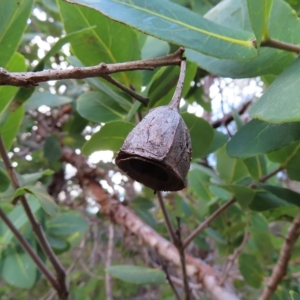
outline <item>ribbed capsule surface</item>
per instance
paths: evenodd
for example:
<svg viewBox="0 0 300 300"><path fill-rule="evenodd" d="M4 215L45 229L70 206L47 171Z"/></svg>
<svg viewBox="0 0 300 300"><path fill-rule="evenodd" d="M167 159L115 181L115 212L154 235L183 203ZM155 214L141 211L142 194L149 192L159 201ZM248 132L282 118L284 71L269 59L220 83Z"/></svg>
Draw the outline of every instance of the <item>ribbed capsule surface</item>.
<svg viewBox="0 0 300 300"><path fill-rule="evenodd" d="M174 110L169 106L163 106L151 110L133 130L129 134L126 139L115 160L117 165L133 179L156 191L177 191L182 189L186 186L186 182L185 178L190 166L191 154L191 141L188 129L182 118L175 108Z"/></svg>

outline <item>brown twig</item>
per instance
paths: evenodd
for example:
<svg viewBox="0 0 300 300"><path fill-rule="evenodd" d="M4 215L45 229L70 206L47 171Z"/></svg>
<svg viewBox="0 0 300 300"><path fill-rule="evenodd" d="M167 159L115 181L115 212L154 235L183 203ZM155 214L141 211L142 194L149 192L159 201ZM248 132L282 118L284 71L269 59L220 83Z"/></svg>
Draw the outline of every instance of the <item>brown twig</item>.
<svg viewBox="0 0 300 300"><path fill-rule="evenodd" d="M287 51L294 52L298 54L300 53L300 46L298 45L288 43L274 39L270 38L269 39L261 42L260 46L263 47L267 47L279 49ZM257 47L256 40L253 40L253 43L255 47Z"/></svg>
<svg viewBox="0 0 300 300"><path fill-rule="evenodd" d="M213 128L217 128L223 125L225 126L232 122L234 118L232 113L227 113L229 114L225 114L222 119L217 120L211 123L211 124ZM236 112L240 115L242 115L247 109L252 102L253 101L248 101L244 103L241 106L236 109Z"/></svg>
<svg viewBox="0 0 300 300"><path fill-rule="evenodd" d="M113 252L114 238L114 227L113 223L110 223L109 226L109 233L106 259L105 267L107 268L110 267L111 263L112 256ZM113 300L112 287L111 277L107 271L105 274L105 280L106 296L106 300Z"/></svg>
<svg viewBox="0 0 300 300"><path fill-rule="evenodd" d="M223 275L221 280L221 284L224 284L228 274L233 266L238 256L242 251L246 245L250 237L250 233L249 232L245 232L243 240L239 247L235 248L234 252L228 259Z"/></svg>
<svg viewBox="0 0 300 300"><path fill-rule="evenodd" d="M169 55L162 57L144 60L111 64L100 63L99 65L95 66L69 69L65 70L51 70L51 69L38 72L9 72L2 68L0 68L0 85L7 85L24 87L35 86L39 83L51 80L74 79L82 79L90 77L101 77L109 74L126 71L141 70L153 70L158 67L170 65L180 65L184 51L184 47L180 47L177 51Z"/></svg>
<svg viewBox="0 0 300 300"><path fill-rule="evenodd" d="M232 199L228 201L219 208L212 214L194 230L186 239L183 243L183 248L186 248L195 237L206 228L207 228L212 221L216 219L219 215L236 202L236 198L233 197ZM264 182L268 180L270 178L275 175L283 169L280 165L280 167L276 169L270 173L264 176L259 179L259 182ZM255 187L255 183L254 183L249 186L250 188L254 188Z"/></svg>
<svg viewBox="0 0 300 300"><path fill-rule="evenodd" d="M61 300L62 299L67 299L68 295L68 292L65 281L65 272L60 262L57 258L49 244L40 224L37 220L32 212L27 200L23 194L19 198L22 205L31 225L40 245L45 253L49 259L55 270L57 278L57 285L60 289L56 289ZM12 184L15 189L22 187L13 168L7 153L1 135L0 137L0 154L3 160L5 166L10 178Z"/></svg>
<svg viewBox="0 0 300 300"><path fill-rule="evenodd" d="M189 300L190 298L190 291L189 287L188 278L186 270L186 265L184 249L182 241L181 232L181 224L180 219L179 217L175 218L177 219L178 228L176 232L177 236L176 242L175 246L176 246L179 252L180 257L181 265L183 276L184 287L185 295L185 300Z"/></svg>
<svg viewBox="0 0 300 300"><path fill-rule="evenodd" d="M21 245L31 258L37 266L38 268L41 272L49 281L55 290L59 291L60 287L55 278L51 272L40 258L34 251L31 246L27 241L20 233L16 228L9 218L6 215L2 209L0 207L0 217L7 226L12 232Z"/></svg>
<svg viewBox="0 0 300 300"><path fill-rule="evenodd" d="M161 261L161 265L162 269L164 272L166 276L166 278L174 294L176 299L179 300L181 300L180 296L179 296L178 292L175 287L171 278L171 277L168 272L166 265L162 262Z"/></svg>
<svg viewBox="0 0 300 300"><path fill-rule="evenodd" d="M168 214L162 195L163 194L159 191L157 191L157 194L159 202L164 218L166 225L168 231L172 241L175 246L176 240L177 242L177 237L171 221Z"/></svg>
<svg viewBox="0 0 300 300"><path fill-rule="evenodd" d="M134 98L139 101L145 106L147 106L150 98L144 97L140 95L134 91L132 89L128 88L115 79L108 75L103 75L102 78L114 85L128 94Z"/></svg>
<svg viewBox="0 0 300 300"><path fill-rule="evenodd" d="M272 295L275 291L278 285L286 274L288 263L291 257L292 252L294 245L298 238L300 233L300 214L299 212L288 231L288 233L280 252L279 258L274 268L271 276L267 285L264 289L259 299L260 300L266 300L270 299Z"/></svg>

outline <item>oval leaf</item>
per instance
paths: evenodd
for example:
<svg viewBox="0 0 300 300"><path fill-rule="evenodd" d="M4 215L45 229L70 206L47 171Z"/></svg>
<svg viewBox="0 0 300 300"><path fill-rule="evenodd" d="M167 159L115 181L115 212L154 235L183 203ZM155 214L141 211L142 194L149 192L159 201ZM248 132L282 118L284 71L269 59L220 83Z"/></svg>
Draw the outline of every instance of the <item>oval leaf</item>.
<svg viewBox="0 0 300 300"><path fill-rule="evenodd" d="M133 124L121 121L113 121L115 122L110 122L101 127L100 131L96 133L92 136L90 140L85 143L82 149L84 155L91 155L94 151L104 150L119 151L126 137L129 133L134 127Z"/></svg>
<svg viewBox="0 0 300 300"><path fill-rule="evenodd" d="M112 266L106 269L107 272L112 276L121 280L137 284L165 283L165 274L160 270L149 268L137 266L127 265L120 265L118 266Z"/></svg>
<svg viewBox="0 0 300 300"><path fill-rule="evenodd" d="M88 0L72 0L67 2L84 5L95 9L99 11L110 18L129 25L143 32L169 42L199 51L212 56L227 59L246 60L254 57L258 54L252 44L253 34L249 32L225 27L208 20L193 12L181 6L166 0L163 1L159 0L146 1L134 0L114 1L108 0L98 0L94 1Z"/></svg>

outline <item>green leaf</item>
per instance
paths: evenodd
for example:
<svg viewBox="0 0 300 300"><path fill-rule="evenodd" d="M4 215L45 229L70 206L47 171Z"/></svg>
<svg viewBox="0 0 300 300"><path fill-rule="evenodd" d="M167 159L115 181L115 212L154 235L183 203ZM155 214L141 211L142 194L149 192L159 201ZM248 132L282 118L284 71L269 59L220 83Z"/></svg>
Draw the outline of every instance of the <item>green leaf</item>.
<svg viewBox="0 0 300 300"><path fill-rule="evenodd" d="M208 201L214 198L212 193L209 188L208 184L210 180L210 176L198 168L192 168L190 172L188 174L188 188L190 193L194 194L197 198L202 199Z"/></svg>
<svg viewBox="0 0 300 300"><path fill-rule="evenodd" d="M35 198L39 201L42 207L47 214L51 216L56 216L59 211L59 207L55 202L55 201L47 192L47 191L40 187L28 186L26 187L25 187L28 192L32 193Z"/></svg>
<svg viewBox="0 0 300 300"><path fill-rule="evenodd" d="M47 234L54 236L61 237L69 237L86 231L89 227L89 226L85 220L79 213L75 212L69 212L65 213L62 213L55 218L56 219L48 220L46 224L47 229L46 230Z"/></svg>
<svg viewBox="0 0 300 300"><path fill-rule="evenodd" d="M266 262L271 262L274 250L274 249L269 232L258 232L252 234L252 238L256 249L255 250L255 251L259 257L260 257Z"/></svg>
<svg viewBox="0 0 300 300"><path fill-rule="evenodd" d="M44 145L44 157L51 163L59 160L62 154L61 146L57 136L56 135L52 135L48 137L47 138Z"/></svg>
<svg viewBox="0 0 300 300"><path fill-rule="evenodd" d="M18 89L17 87L9 86L5 86L1 85L0 88L0 100L1 98L0 105L0 125L4 124L5 119L3 120L5 117L4 113L8 113L7 112L9 105L13 99L14 95L17 93ZM15 53L7 64L6 69L11 72L22 72L26 71L26 66L25 59L21 54L17 53ZM0 50L0 54L2 48L4 48L1 43L0 46L1 44ZM0 3L0 7L1 6L4 1L3 0L3 2ZM0 65L1 67L5 65ZM0 26L1 28L1 23ZM0 40L1 42L1 37ZM1 53L0 55L1 58Z"/></svg>
<svg viewBox="0 0 300 300"><path fill-rule="evenodd" d="M214 152L226 144L228 140L228 136L217 130L214 130L213 139L213 140L210 146L206 152L201 156L203 157L207 156L209 154Z"/></svg>
<svg viewBox="0 0 300 300"><path fill-rule="evenodd" d="M0 25L0 66L6 68L8 63L15 54L22 37L23 33L27 26L27 21L32 11L32 7L34 2L33 0L2 0L0 3L1 20Z"/></svg>
<svg viewBox="0 0 300 300"><path fill-rule="evenodd" d="M28 111L37 109L41 106L44 105L50 107L57 107L72 102L72 98L55 94L53 94L47 91L45 92L41 92L37 91L32 94L32 95L25 103L25 110Z"/></svg>
<svg viewBox="0 0 300 300"><path fill-rule="evenodd" d="M7 118L5 124L0 128L0 132L6 149L9 151L19 131L19 129L22 123L24 114L24 110L23 105L16 110L10 113Z"/></svg>
<svg viewBox="0 0 300 300"><path fill-rule="evenodd" d="M262 39L265 40L269 38L268 26L267 22L269 17L271 8L273 3L273 0L247 0L248 9L251 23L254 34L255 32L257 46L259 47Z"/></svg>
<svg viewBox="0 0 300 300"><path fill-rule="evenodd" d="M80 115L85 118L92 121L97 122L106 122L118 120L122 119L126 116L126 111L118 104L105 94L101 92L90 92L82 94L78 99L77 102L77 110Z"/></svg>
<svg viewBox="0 0 300 300"><path fill-rule="evenodd" d="M57 1L64 27L68 34L90 27L95 26L94 29L86 31L81 35L71 40L71 45L73 52L82 63L87 66L96 65L102 62L109 63L116 63L136 60L140 59L140 49L136 32L130 28L109 19L98 12L89 8L76 5L71 5L63 1ZM140 70L134 72L124 72L112 75L117 79L127 86L134 85L138 92L141 86L142 78Z"/></svg>
<svg viewBox="0 0 300 300"><path fill-rule="evenodd" d="M129 25L141 31L166 41L202 52L212 56L219 57L226 59L246 60L256 56L256 51L251 42L253 35L248 32L235 29L229 29L214 23L187 9L166 0L165 1L155 0L150 1L131 0L117 1L105 0L101 1L79 0L69 2L88 6L97 10L111 18L118 21Z"/></svg>
<svg viewBox="0 0 300 300"><path fill-rule="evenodd" d="M214 58L192 50L187 49L185 53L188 59L197 63L199 67L209 72L223 77L242 78L254 77L269 74L278 75L282 72L295 60L296 56L294 53L266 47L260 48L260 55L253 59L244 62L233 60L220 59ZM281 0L274 0L269 19L269 31L272 38L294 44L300 44L300 36L297 34L300 30L300 22L288 4ZM223 0L206 14L205 17L219 24L233 29L238 28L248 31L252 31L251 25L248 14L247 4L245 0ZM285 20L283 23L277 20Z"/></svg>
<svg viewBox="0 0 300 300"><path fill-rule="evenodd" d="M84 155L89 155L96 151L103 150L119 151L126 137L129 133L134 127L133 124L122 121L114 121L104 124L100 129L100 130L93 135L90 140L85 143L82 149Z"/></svg>
<svg viewBox="0 0 300 300"><path fill-rule="evenodd" d="M239 185L221 185L220 187L230 192L234 195L241 206L242 208L246 208L252 201L255 195L255 191L252 189L248 187Z"/></svg>
<svg viewBox="0 0 300 300"><path fill-rule="evenodd" d="M143 46L141 54L141 58L144 60L145 59L150 59L152 58L164 56L168 54L170 50L170 45L166 42L155 38L151 36L147 36L146 39L145 43Z"/></svg>
<svg viewBox="0 0 300 300"><path fill-rule="evenodd" d="M273 194L269 192L265 191L256 191L253 201L250 203L249 207L251 210L258 211L263 211L273 209L279 207L286 206L290 205L287 202Z"/></svg>
<svg viewBox="0 0 300 300"><path fill-rule="evenodd" d="M106 268L106 272L108 272L112 277L117 278L124 281L129 282L136 284L143 284L164 283L165 281L165 275L161 270L143 267L130 265L119 265L117 266L113 266Z"/></svg>
<svg viewBox="0 0 300 300"><path fill-rule="evenodd" d="M256 185L260 188L270 192L271 193L281 199L287 202L295 205L299 207L300 207L300 194L294 191L287 188L280 187L272 185L257 183Z"/></svg>
<svg viewBox="0 0 300 300"><path fill-rule="evenodd" d="M267 171L266 168L266 160L264 156L262 155L256 155L258 156L251 157L243 160L244 163L246 167L252 178L256 180L260 179L264 174L265 176Z"/></svg>
<svg viewBox="0 0 300 300"><path fill-rule="evenodd" d="M249 114L250 112L251 117L260 119L269 122L276 123L289 122L293 122L300 121L300 112L298 108L299 98L299 90L300 78L299 74L300 70L300 57L296 61L281 74L280 74L263 95L251 108Z"/></svg>
<svg viewBox="0 0 300 300"><path fill-rule="evenodd" d="M197 158L201 157L206 153L213 141L214 135L214 130L208 122L201 118L197 117L194 115L187 113L183 113L182 116L190 132L191 139L192 145L192 156L193 158Z"/></svg>
<svg viewBox="0 0 300 300"><path fill-rule="evenodd" d="M259 120L252 120L243 126L232 138L227 145L227 149L229 156L234 157L245 158L267 153L284 147L290 144L295 141L300 139L300 124L296 123L273 124L269 123Z"/></svg>
<svg viewBox="0 0 300 300"><path fill-rule="evenodd" d="M248 172L242 160L229 157L227 154L225 145L222 148L218 149L216 153L217 163L217 170L219 173L222 179L229 183L233 183L238 181L248 176L249 176Z"/></svg>
<svg viewBox="0 0 300 300"><path fill-rule="evenodd" d="M290 291L289 293L291 297L292 300L300 300L300 295L297 293L293 291Z"/></svg>
<svg viewBox="0 0 300 300"><path fill-rule="evenodd" d="M7 190L10 184L10 179L8 177L6 172L1 168L0 169L0 192L3 192Z"/></svg>
<svg viewBox="0 0 300 300"><path fill-rule="evenodd" d="M250 217L250 222L249 231L252 233L268 232L269 231L268 222L264 216L260 213L254 212L252 210Z"/></svg>
<svg viewBox="0 0 300 300"><path fill-rule="evenodd" d="M8 218L12 221L17 230L20 230L24 225L28 223L28 218L24 211L23 207L21 206L15 206L12 211L7 214ZM0 224L0 252L8 245L14 236L10 229L1 221ZM40 209L40 205L38 201L34 198L29 196L28 198L28 202L32 212L34 214Z"/></svg>
<svg viewBox="0 0 300 300"><path fill-rule="evenodd" d="M247 283L251 286L255 288L259 288L261 286L264 275L264 271L262 269L260 264L255 256L251 254L246 254L242 253L239 257L239 268L242 275Z"/></svg>
<svg viewBox="0 0 300 300"><path fill-rule="evenodd" d="M154 204L147 198L138 197L130 201L130 206L143 221L147 224L153 228L155 228L157 224L156 225L156 221L152 214L148 210L154 207Z"/></svg>
<svg viewBox="0 0 300 300"><path fill-rule="evenodd" d="M2 272L4 280L8 283L14 286L21 288L31 288L36 280L37 273L37 269L35 264L30 256L21 248L17 249L12 245L4 258L3 263L3 267ZM31 245L34 249L37 247Z"/></svg>

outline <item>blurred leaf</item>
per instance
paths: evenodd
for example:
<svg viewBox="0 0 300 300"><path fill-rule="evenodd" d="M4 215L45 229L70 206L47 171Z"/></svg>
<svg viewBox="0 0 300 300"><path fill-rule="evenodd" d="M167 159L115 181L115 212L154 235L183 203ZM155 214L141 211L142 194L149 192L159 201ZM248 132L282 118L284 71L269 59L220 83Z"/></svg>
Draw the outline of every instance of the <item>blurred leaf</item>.
<svg viewBox="0 0 300 300"><path fill-rule="evenodd" d="M8 218L12 221L17 230L20 230L28 221L27 215L26 215L22 206L15 206L12 211L7 214ZM0 252L8 245L14 236L10 229L2 222L4 221L0 221ZM29 196L28 198L28 202L31 210L34 215L37 212L40 207L40 203L38 202L36 198Z"/></svg>
<svg viewBox="0 0 300 300"><path fill-rule="evenodd" d="M268 20L273 2L273 0L247 0L248 9L252 28L255 34L258 48L260 45L261 40L264 39L262 40L269 38L268 27Z"/></svg>
<svg viewBox="0 0 300 300"><path fill-rule="evenodd" d="M246 254L242 253L239 257L239 268L242 275L247 283L251 286L255 288L259 288L261 286L264 275L264 271L262 269L260 264L254 255L250 254Z"/></svg>
<svg viewBox="0 0 300 300"><path fill-rule="evenodd" d="M80 96L77 101L77 110L80 115L85 118L92 121L97 122L106 122L118 120L122 119L126 116L126 111L118 104L105 94L99 91L100 92L91 92L85 93Z"/></svg>
<svg viewBox="0 0 300 300"><path fill-rule="evenodd" d="M217 163L217 170L219 173L222 179L229 183L233 183L238 181L248 176L249 176L248 172L242 160L229 157L227 154L225 145L224 147L218 149L216 153Z"/></svg>
<svg viewBox="0 0 300 300"><path fill-rule="evenodd" d="M291 297L292 300L300 300L300 295L297 293L293 291L290 291L289 293Z"/></svg>
<svg viewBox="0 0 300 300"><path fill-rule="evenodd" d="M68 212L66 213L62 213L59 215L54 219L48 220L46 224L47 229L46 230L47 234L52 235L50 236L65 237L69 237L77 233L85 232L88 228L89 227L87 223L83 217L80 214L76 212Z"/></svg>
<svg viewBox="0 0 300 300"><path fill-rule="evenodd" d="M57 136L56 135L52 135L48 137L47 136L44 146L44 157L51 163L59 160L62 154L61 146Z"/></svg>
<svg viewBox="0 0 300 300"><path fill-rule="evenodd" d="M257 183L257 187L265 190L268 191L274 195L275 195L285 201L298 206L300 207L300 194L290 189L267 184Z"/></svg>
<svg viewBox="0 0 300 300"><path fill-rule="evenodd" d="M203 154L203 157L207 156L209 154L214 152L220 148L224 145L225 145L228 140L228 136L217 130L214 130L213 139L213 140L210 146L206 152L207 153Z"/></svg>
<svg viewBox="0 0 300 300"><path fill-rule="evenodd" d="M56 203L54 199L47 193L47 191L40 187L28 186L27 185L26 190L29 192L33 194L33 196L35 196L40 203L42 207L47 214L51 216L56 216L59 211L59 207Z"/></svg>
<svg viewBox="0 0 300 300"><path fill-rule="evenodd" d="M143 221L147 224L153 228L155 228L157 224L155 219L151 213L148 210L154 207L154 204L147 198L138 197L130 201L130 206Z"/></svg>
<svg viewBox="0 0 300 300"><path fill-rule="evenodd" d="M83 32L82 35L72 39L71 44L72 49L78 59L86 66L96 65L102 62L109 63L116 63L136 60L140 59L140 50L136 32L127 26L113 21L96 11L86 7L75 5L71 5L63 1L57 1L63 23L67 34L94 26L97 28ZM136 90L139 92L142 80L140 71L125 72L114 74L113 76L127 86L134 85Z"/></svg>
<svg viewBox="0 0 300 300"><path fill-rule="evenodd" d="M106 268L106 272L108 272L112 277L117 278L124 281L133 283L138 284L142 284L165 283L165 274L161 270L143 267L130 265L120 265L116 266L113 266Z"/></svg>
<svg viewBox="0 0 300 300"><path fill-rule="evenodd" d="M34 2L33 0L2 0L0 3L1 20L0 25L0 39L1 43L0 52L0 66L6 68L8 63L15 54L22 37L23 33L27 27L27 21L32 11L32 7ZM24 71L20 69L19 71Z"/></svg>
<svg viewBox="0 0 300 300"><path fill-rule="evenodd" d="M265 191L257 191L255 194L253 201L250 203L249 207L251 210L258 211L263 211L273 209L277 207L286 206L290 205L287 202L273 194L269 192Z"/></svg>
<svg viewBox="0 0 300 300"><path fill-rule="evenodd" d="M257 232L252 234L252 238L254 242L255 248L256 246L255 252L261 257L263 261L267 262L267 261L271 263L274 250L274 249L269 232Z"/></svg>
<svg viewBox="0 0 300 300"><path fill-rule="evenodd" d="M8 177L6 172L1 168L0 169L0 192L3 192L7 190L10 184L10 180L9 177Z"/></svg>
<svg viewBox="0 0 300 300"><path fill-rule="evenodd" d="M92 136L84 145L82 149L84 155L91 155L94 151L104 150L119 151L126 137L129 133L134 127L134 125L130 123L122 121L115 121L104 124L99 131L92 135Z"/></svg>
<svg viewBox="0 0 300 300"><path fill-rule="evenodd" d="M147 36L146 39L145 43L143 46L141 54L141 59L147 59L164 56L168 54L170 50L170 45L166 42L155 38L151 36Z"/></svg>
<svg viewBox="0 0 300 300"><path fill-rule="evenodd" d="M300 139L300 128L299 123L295 123L273 124L258 120L252 120L243 126L232 138L228 143L227 148L228 154L233 157L245 158L253 156L270 152L284 147L290 144L295 141Z"/></svg>
<svg viewBox="0 0 300 300"><path fill-rule="evenodd" d="M234 195L241 206L242 208L246 208L252 201L255 195L255 191L252 189L248 187L240 185L221 185L220 187L230 192Z"/></svg>
<svg viewBox="0 0 300 300"><path fill-rule="evenodd" d="M28 111L37 109L43 105L50 107L55 107L63 105L72 102L72 98L55 94L53 94L47 91L43 92L35 91L32 95L25 103L25 110Z"/></svg>
<svg viewBox="0 0 300 300"><path fill-rule="evenodd" d="M300 57L294 62L282 73L276 79L259 100L255 103L254 103L249 112L251 117L260 119L265 121L274 123L293 122L300 121L300 113L298 109L299 93L299 89L298 89L300 82L299 71L300 73Z"/></svg>
<svg viewBox="0 0 300 300"><path fill-rule="evenodd" d="M264 156L262 155L256 155L258 156L251 157L243 160L244 163L248 171L253 179L257 180L259 179L267 173L266 166L266 160Z"/></svg>
<svg viewBox="0 0 300 300"><path fill-rule="evenodd" d="M3 267L2 272L4 280L8 283L14 286L21 288L27 288L27 289L32 287L36 280L37 273L37 269L35 264L30 256L21 248L17 249L12 245L7 253L8 253L4 258L3 263ZM34 249L37 248L32 245L30 246Z"/></svg>
<svg viewBox="0 0 300 300"><path fill-rule="evenodd" d="M260 49L260 55L253 59L243 62L235 60L221 59L211 57L187 48L185 53L188 59L197 63L199 67L209 72L223 77L238 78L254 77L268 74L279 75L289 65L296 59L296 55L292 52L275 49L268 47L264 47ZM297 17L288 4L281 0L274 0L270 14L268 25L270 36L275 39L294 44L300 44L300 36L296 33L300 31L300 22ZM224 0L208 12L205 17L221 25L234 29L239 28L248 31L252 31L246 0ZM283 23L278 20L285 20Z"/></svg>
<svg viewBox="0 0 300 300"><path fill-rule="evenodd" d="M201 118L197 117L194 115L187 113L183 113L182 116L190 132L191 139L192 143L192 156L193 158L197 158L201 157L206 153L213 141L214 135L214 131L210 124L208 122Z"/></svg>
<svg viewBox="0 0 300 300"><path fill-rule="evenodd" d="M14 96L17 92L18 91L18 87L1 85L0 88L0 99L1 97L0 106L0 126L2 126L5 122L5 114L8 115L9 106ZM6 66L7 71L12 72L22 72L26 71L26 66L25 59L21 54L17 53L15 53L11 58L11 60L5 65L0 65L2 67ZM1 50L6 47L2 46L2 42L1 40L0 55L0 62L1 60ZM1 10L1 6L5 1L1 1L0 4L0 12ZM0 30L1 32L1 28L2 22L0 22Z"/></svg>
<svg viewBox="0 0 300 300"><path fill-rule="evenodd" d="M255 212L251 212L250 219L250 224L249 229L251 233L253 233L268 232L269 230L268 223L266 219L262 214Z"/></svg>
<svg viewBox="0 0 300 300"><path fill-rule="evenodd" d="M54 174L54 171L50 170L51 169L47 169L45 170L40 172L28 174L22 174L20 178L20 179L22 186L32 185L38 181L38 180L44 176L50 176Z"/></svg>

